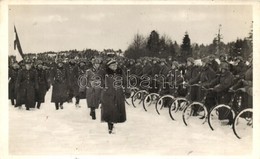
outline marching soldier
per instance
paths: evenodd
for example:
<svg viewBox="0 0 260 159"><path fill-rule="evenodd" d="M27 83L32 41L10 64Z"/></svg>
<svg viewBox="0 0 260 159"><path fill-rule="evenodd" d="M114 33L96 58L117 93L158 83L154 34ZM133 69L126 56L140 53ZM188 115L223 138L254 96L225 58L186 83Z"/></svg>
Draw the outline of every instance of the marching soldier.
<svg viewBox="0 0 260 159"><path fill-rule="evenodd" d="M80 99L86 99L86 90L80 91L80 86L78 83L77 86L75 84L75 94L76 102L75 104L76 108L80 108L81 106L79 105ZM77 80L79 80L79 78L85 75L86 67L86 65L84 61L80 61L79 64L79 66L77 70L78 71L77 76Z"/></svg>
<svg viewBox="0 0 260 159"><path fill-rule="evenodd" d="M63 62L59 60L57 66L53 68L52 72L51 73L51 82L53 87L52 92L51 102L54 103L55 103L56 110L60 109L59 108L63 109L63 103L67 101L68 97L68 92L67 94L68 89L68 85L69 81L66 69L64 66Z"/></svg>
<svg viewBox="0 0 260 159"><path fill-rule="evenodd" d="M38 76L36 70L32 69L32 63L30 60L26 60L25 63L25 69L19 71L16 83L17 97L17 101L16 106L17 106L21 107L24 103L27 111L28 110L31 108L35 108L35 101L36 103L35 96L35 91L39 89L38 80Z"/></svg>
<svg viewBox="0 0 260 159"><path fill-rule="evenodd" d="M9 99L11 100L11 104L14 105L15 105L16 95L16 91L15 86L18 74L20 67L17 62L14 62L10 68L9 69Z"/></svg>
<svg viewBox="0 0 260 159"><path fill-rule="evenodd" d="M124 91L122 87L123 85L124 87L124 81L120 84L116 85L115 82L115 76L118 76L123 78L121 79L125 79L123 72L120 68L117 67L117 62L112 59L106 63L106 68L102 71L100 73L102 81L102 85L101 102L102 107L101 110L101 121L103 122L107 122L108 126L108 130L109 134L113 133L113 128L115 123L122 123L126 121L125 99Z"/></svg>
<svg viewBox="0 0 260 159"><path fill-rule="evenodd" d="M86 70L86 78L85 76L86 82L86 96L88 108L90 108L90 115L94 121L96 118L96 114L95 110L98 109L100 103L101 89L98 85L101 82L100 79L98 79L96 78L99 73L101 69L100 65L101 63L101 59L99 58L93 58L92 61L93 67L89 69Z"/></svg>
<svg viewBox="0 0 260 159"><path fill-rule="evenodd" d="M69 87L68 94L69 94L68 101L70 103L72 102L72 98L75 97L76 97L77 94L79 89L77 81L78 79L78 65L76 64L76 60L74 59L70 59L68 64L66 66L68 67L66 68L68 73L67 72L68 76ZM76 103L76 107L78 106Z"/></svg>
<svg viewBox="0 0 260 159"><path fill-rule="evenodd" d="M38 65L37 63L36 68L38 76L38 82L39 88L36 92L36 96L37 108L40 109L41 103L44 103L45 99L46 92L48 91L50 86L49 85L47 76L47 72L44 69L42 63L42 61L38 61Z"/></svg>

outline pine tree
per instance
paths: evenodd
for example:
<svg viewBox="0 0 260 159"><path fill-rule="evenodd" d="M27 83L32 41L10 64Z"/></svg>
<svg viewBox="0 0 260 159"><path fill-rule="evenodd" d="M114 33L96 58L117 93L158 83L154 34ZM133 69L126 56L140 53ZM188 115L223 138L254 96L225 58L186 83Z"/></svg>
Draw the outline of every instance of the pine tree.
<svg viewBox="0 0 260 159"><path fill-rule="evenodd" d="M185 32L185 33L181 47L181 57L182 61L185 61L187 58L192 56L192 54L191 41L187 32Z"/></svg>
<svg viewBox="0 0 260 159"><path fill-rule="evenodd" d="M147 56L158 56L160 49L160 42L159 35L154 29L150 34L150 35L147 42L147 48L149 52L149 55Z"/></svg>

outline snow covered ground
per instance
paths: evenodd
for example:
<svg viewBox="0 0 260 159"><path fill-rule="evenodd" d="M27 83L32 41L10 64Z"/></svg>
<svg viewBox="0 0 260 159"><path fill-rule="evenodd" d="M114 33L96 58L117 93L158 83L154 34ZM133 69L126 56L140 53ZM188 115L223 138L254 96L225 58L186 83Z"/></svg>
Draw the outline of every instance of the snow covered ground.
<svg viewBox="0 0 260 159"><path fill-rule="evenodd" d="M89 110L84 99L79 104L83 107L76 109L73 103L64 103L64 110L56 110L53 103L50 104L51 90L47 93L45 103L42 105L40 110L34 109L30 111L26 111L24 107L20 109L15 108L9 104L9 155L70 155L74 156L81 155L127 155L134 156L161 155L165 156L188 155L194 156L199 155L251 155L252 151L252 135L248 133L248 137L240 140L235 137L231 128L220 129L212 132L207 124L194 127L186 127L181 120L173 121L169 116L167 110L162 111L161 115L157 115L156 111L145 112L142 107L135 108L130 105L126 105L127 117L127 122L115 125L115 134L108 134L107 125L100 122L100 109L97 110L97 120L92 120L89 115Z"/></svg>

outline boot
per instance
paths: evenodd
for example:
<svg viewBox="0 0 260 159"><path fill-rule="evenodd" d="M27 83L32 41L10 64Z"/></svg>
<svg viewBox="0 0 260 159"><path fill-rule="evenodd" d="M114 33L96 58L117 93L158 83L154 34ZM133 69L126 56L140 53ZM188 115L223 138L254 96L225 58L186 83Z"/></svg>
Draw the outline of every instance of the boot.
<svg viewBox="0 0 260 159"><path fill-rule="evenodd" d="M14 99L11 99L11 104L14 105L15 105Z"/></svg>
<svg viewBox="0 0 260 159"><path fill-rule="evenodd" d="M56 110L60 109L59 108L59 104L57 103L55 103Z"/></svg>
<svg viewBox="0 0 260 159"><path fill-rule="evenodd" d="M60 102L60 108L63 109L63 102Z"/></svg>
<svg viewBox="0 0 260 159"><path fill-rule="evenodd" d="M113 129L113 123L109 122L108 121L108 126L109 134L112 134L113 132L112 133Z"/></svg>
<svg viewBox="0 0 260 159"><path fill-rule="evenodd" d="M38 102L37 104L37 108L40 109L41 103L42 102Z"/></svg>
<svg viewBox="0 0 260 159"><path fill-rule="evenodd" d="M97 119L96 118L96 115L95 110L93 110L92 119L93 120Z"/></svg>
<svg viewBox="0 0 260 159"><path fill-rule="evenodd" d="M79 104L80 99L77 97L76 98L76 107L80 108L81 106Z"/></svg>

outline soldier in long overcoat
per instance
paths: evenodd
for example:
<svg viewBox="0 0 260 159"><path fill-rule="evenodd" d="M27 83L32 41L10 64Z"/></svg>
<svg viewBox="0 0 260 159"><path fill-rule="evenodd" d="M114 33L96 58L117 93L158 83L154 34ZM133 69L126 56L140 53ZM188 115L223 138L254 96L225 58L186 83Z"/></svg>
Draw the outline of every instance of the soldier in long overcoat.
<svg viewBox="0 0 260 159"><path fill-rule="evenodd" d="M11 104L14 105L15 105L16 95L16 91L15 86L19 70L20 67L16 61L15 63L13 63L11 67L9 69L9 99L11 100Z"/></svg>
<svg viewBox="0 0 260 159"><path fill-rule="evenodd" d="M36 92L36 97L37 107L39 110L42 102L43 104L45 100L45 96L47 92L48 91L50 86L49 84L46 70L43 69L43 67L42 62L38 62L38 65L37 63L36 68L38 76L38 82L39 88Z"/></svg>
<svg viewBox="0 0 260 159"><path fill-rule="evenodd" d="M59 108L63 109L63 103L67 101L68 97L68 94L69 84L67 72L62 61L58 61L58 63L56 67L54 67L51 73L51 82L53 87L52 92L51 102L54 103L55 103L56 110L60 109Z"/></svg>
<svg viewBox="0 0 260 159"><path fill-rule="evenodd" d="M123 86L125 86L125 81L124 83L125 76L120 68L117 67L117 63L115 60L111 59L111 60L107 62L107 66L104 71L101 72L102 82L102 84L101 84L103 88L101 94L101 121L103 122L107 122L108 124L108 128L110 135L112 132L113 128L113 124L118 123L122 123L126 121L125 99L124 91L122 87Z"/></svg>
<svg viewBox="0 0 260 159"><path fill-rule="evenodd" d="M100 63L101 65L101 59L99 58L93 58L92 61L93 67L90 68L86 70L86 77L85 75L86 82L84 85L86 89L86 93L87 105L89 109L90 107L90 115L94 121L96 118L96 114L95 110L98 109L99 105L101 102L101 89L99 86L101 81L102 80L97 77L99 77L99 73L101 70L102 69Z"/></svg>
<svg viewBox="0 0 260 159"><path fill-rule="evenodd" d="M66 66L66 70L67 70L69 86L68 93L69 94L68 101L69 103L72 102L72 98L77 96L79 88L77 81L78 79L78 66L75 59L70 59L68 64Z"/></svg>
<svg viewBox="0 0 260 159"><path fill-rule="evenodd" d="M81 92L80 86L82 85L78 82L81 80L80 78L85 76L86 70L87 67L85 62L84 61L80 61L79 64L79 66L77 70L78 71L77 76L78 76L77 79L77 86L75 86L75 95L76 101L75 105L77 109L77 107L79 108L82 107L78 104L80 103L80 99L86 99L86 91L84 88Z"/></svg>
<svg viewBox="0 0 260 159"><path fill-rule="evenodd" d="M35 96L36 90L40 89L39 88L38 83L38 78L37 71L34 69L32 69L32 63L30 60L26 60L28 61L25 61L25 69L19 71L16 83L17 97L17 101L16 106L22 106L24 103L27 111L28 110L31 108L35 108L35 101L36 103Z"/></svg>

